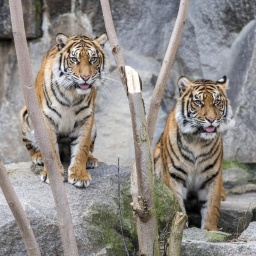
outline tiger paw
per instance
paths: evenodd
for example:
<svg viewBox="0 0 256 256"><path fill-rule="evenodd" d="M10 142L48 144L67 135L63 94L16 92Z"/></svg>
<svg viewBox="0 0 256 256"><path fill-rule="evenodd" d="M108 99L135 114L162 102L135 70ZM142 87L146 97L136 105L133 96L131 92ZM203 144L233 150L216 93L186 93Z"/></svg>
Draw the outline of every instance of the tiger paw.
<svg viewBox="0 0 256 256"><path fill-rule="evenodd" d="M44 168L45 169L41 172L40 176L42 181L49 184L50 183L49 180L46 169Z"/></svg>
<svg viewBox="0 0 256 256"><path fill-rule="evenodd" d="M95 157L94 158L92 154L89 154L86 164L86 168L91 169L98 167L99 163L97 159Z"/></svg>
<svg viewBox="0 0 256 256"><path fill-rule="evenodd" d="M47 173L46 168L44 168L44 169L40 174L41 180L46 183L49 184L50 184L49 177ZM63 166L60 166L61 171L62 181L64 181L64 170Z"/></svg>
<svg viewBox="0 0 256 256"><path fill-rule="evenodd" d="M68 178L68 182L76 186L77 187L81 188L85 187L85 188L89 186L92 180L91 175L84 170L79 170L79 169L75 167L71 167L68 172L69 174Z"/></svg>
<svg viewBox="0 0 256 256"><path fill-rule="evenodd" d="M36 152L32 157L32 162L34 165L43 166L44 166L43 160L42 156L40 152Z"/></svg>

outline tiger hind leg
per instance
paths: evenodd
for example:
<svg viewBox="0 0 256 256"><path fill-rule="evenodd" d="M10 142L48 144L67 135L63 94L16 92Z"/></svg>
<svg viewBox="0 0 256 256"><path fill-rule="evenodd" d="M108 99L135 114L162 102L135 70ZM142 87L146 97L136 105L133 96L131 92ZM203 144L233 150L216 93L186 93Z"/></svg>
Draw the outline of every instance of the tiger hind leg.
<svg viewBox="0 0 256 256"><path fill-rule="evenodd" d="M94 149L94 146L97 134L96 126L95 121L94 123L91 134L90 148L90 152L89 152L86 164L86 168L90 169L98 167L99 163L98 159L93 156L92 153Z"/></svg>
<svg viewBox="0 0 256 256"><path fill-rule="evenodd" d="M22 128L22 138L23 142L29 153L32 159L32 163L39 166L43 166L43 159L41 154L39 150L38 144L35 136L33 127L31 121L29 117L28 112L26 107L24 107L21 111L20 115Z"/></svg>

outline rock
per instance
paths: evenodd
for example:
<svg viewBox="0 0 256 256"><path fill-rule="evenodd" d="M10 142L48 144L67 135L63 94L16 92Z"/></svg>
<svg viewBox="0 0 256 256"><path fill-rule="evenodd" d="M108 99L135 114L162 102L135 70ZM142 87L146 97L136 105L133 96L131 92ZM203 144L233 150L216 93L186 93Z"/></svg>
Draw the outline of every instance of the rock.
<svg viewBox="0 0 256 256"><path fill-rule="evenodd" d="M231 48L229 63L229 71L227 75L230 79L230 89L228 92L229 97L231 100L234 112L236 123L235 129L229 131L225 137L226 143L224 150L226 157L230 159L235 159L240 162L247 163L255 163L256 156L255 139L255 122L253 121L254 115L256 109L254 105L248 104L256 97L255 88L255 73L254 71L256 63L255 58L255 50L256 30L256 21L252 21L247 25L245 26L233 44Z"/></svg>
<svg viewBox="0 0 256 256"><path fill-rule="evenodd" d="M231 234L219 231L210 231L204 230L197 228L188 228L184 230L183 235L183 240L184 242L188 242L196 240L196 241L211 242L224 242L229 240L232 236Z"/></svg>
<svg viewBox="0 0 256 256"><path fill-rule="evenodd" d="M240 240L249 241L256 241L256 231L255 233L256 227L256 221L252 221L254 222L251 222L246 230L242 232L242 233L239 237L238 239Z"/></svg>
<svg viewBox="0 0 256 256"><path fill-rule="evenodd" d="M70 184L65 183L65 187L68 195L79 252L80 256L111 255L125 255L125 251L120 229L120 222L118 202L118 171L116 166L111 166L101 163L99 167L93 170L89 170L92 176L93 180L90 186L86 189L79 189ZM62 248L59 234L55 207L50 187L48 184L41 182L39 177L30 170L30 163L23 163L6 165L9 176L16 192L25 210L40 247L42 255L49 256L63 255L63 248ZM0 255L26 255L26 251L16 224L2 193L0 193ZM129 185L130 181L130 168L120 167L120 181L121 207L124 236L129 252L132 253L138 246L134 216L130 206L131 198ZM178 203L174 199L168 188L165 187L163 183L157 180L156 185L157 212L161 228L163 228L178 208ZM169 210L171 205L174 205L173 211Z"/></svg>
<svg viewBox="0 0 256 256"><path fill-rule="evenodd" d="M253 121L254 107L247 102L253 102L255 97L254 72L254 36L256 2L249 0L224 2L220 0L203 2L196 0L190 5L188 16L176 57L165 92L159 116L153 144L153 147L163 131L167 114L174 106L178 96L177 83L179 76L186 75L190 78L205 78L217 80L226 74L230 80L230 87L229 94L233 107L237 124L233 131L228 131L224 137L224 157L228 160L236 160L246 163L254 163L256 159L255 140L254 136L256 129ZM110 3L118 37L124 53L126 64L131 66L137 70L141 76L146 78L143 94L146 105L151 99L152 91L155 84L177 15L179 0L171 1L144 1L140 0L118 1L111 0ZM43 36L35 40L29 40L29 48L33 73L36 77L44 54L54 43L56 34L60 32L70 35L84 33L95 36L106 31L104 25L100 3L91 0L71 1L59 1L46 0L43 9L39 0L28 1L23 0L27 11L24 17L31 29L27 28L32 37ZM116 163L116 156L119 155L124 165L131 165L134 161L130 115L126 97L115 69L115 63L108 45L105 45L111 59L111 78L118 80L99 93L97 110L98 136L95 149L99 158L109 164ZM0 153L2 160L6 163L28 161L29 157L19 137L19 119L18 114L24 103L20 85L20 77L13 44L9 41L1 40L0 47L2 71L0 75L0 83L4 86L0 87ZM0 18L0 32L2 27L10 31L10 25L6 25L9 17L7 0L1 5L2 23ZM8 37L3 30L1 35Z"/></svg>
<svg viewBox="0 0 256 256"><path fill-rule="evenodd" d="M228 195L226 201L221 202L221 211L219 225L218 225L223 231L228 233L232 233L234 237L238 237L241 233L243 231L248 227L249 223L255 219L256 204L255 199L255 193L248 193L240 195Z"/></svg>
<svg viewBox="0 0 256 256"><path fill-rule="evenodd" d="M26 35L29 39L41 37L42 35L42 31L41 27L42 21L42 2L39 0L22 0L23 15L24 19ZM1 15L0 20L0 39L11 39L13 38L10 13L9 2L8 0L2 0L0 6L0 11Z"/></svg>

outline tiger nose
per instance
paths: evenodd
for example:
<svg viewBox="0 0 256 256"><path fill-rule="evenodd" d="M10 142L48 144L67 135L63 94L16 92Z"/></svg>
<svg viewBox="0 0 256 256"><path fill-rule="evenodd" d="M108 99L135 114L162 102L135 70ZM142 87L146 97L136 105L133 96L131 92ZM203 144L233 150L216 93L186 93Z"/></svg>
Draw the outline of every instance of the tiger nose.
<svg viewBox="0 0 256 256"><path fill-rule="evenodd" d="M86 75L81 77L86 81L91 77L88 75Z"/></svg>
<svg viewBox="0 0 256 256"><path fill-rule="evenodd" d="M206 117L206 121L207 120L211 123L213 123L214 122L216 118L214 117Z"/></svg>

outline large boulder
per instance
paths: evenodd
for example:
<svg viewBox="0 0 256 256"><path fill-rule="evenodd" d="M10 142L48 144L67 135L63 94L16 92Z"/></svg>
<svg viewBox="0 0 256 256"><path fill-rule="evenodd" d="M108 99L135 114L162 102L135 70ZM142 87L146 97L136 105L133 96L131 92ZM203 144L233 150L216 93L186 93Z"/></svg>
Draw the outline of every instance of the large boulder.
<svg viewBox="0 0 256 256"><path fill-rule="evenodd" d="M253 121L253 104L247 104L254 101L254 76L253 69L255 56L253 43L255 35L254 30L256 2L248 0L240 1L203 1L195 0L189 7L188 17L163 99L154 140L154 144L162 133L167 114L173 107L178 96L177 81L180 75L186 75L191 78L205 78L217 80L226 74L230 80L229 96L231 100L237 122L234 130L228 132L224 137L224 158L244 162L256 162L254 134L256 130ZM110 3L118 37L124 53L126 64L131 66L137 70L143 79L143 95L148 106L153 90L177 15L179 0L171 1L141 1L117 1L111 0ZM109 45L107 44L106 49L110 58L111 64L110 78L115 80L106 80L104 87L99 91L96 108L96 116L98 128L98 136L95 147L96 154L100 160L110 164L116 164L116 156L119 155L123 164L128 165L133 163L134 155L129 107L126 96L117 73ZM44 53L54 44L56 34L62 32L68 35L84 33L95 36L105 31L100 1L85 0L74 3L70 1L57 1L45 0L41 15L43 19L40 27L43 33L41 38L29 41L29 48L34 77L38 73ZM19 136L19 112L24 104L14 46L11 41L1 40L0 45L1 60L0 89L0 153L2 160L6 163L30 160L25 149ZM27 1L31 5L26 10L36 10L36 3L42 1ZM5 0L1 14L8 16ZM31 26L37 21L30 20Z"/></svg>
<svg viewBox="0 0 256 256"><path fill-rule="evenodd" d="M130 253L131 254L138 249L135 220L130 204L133 201L130 193L130 176L131 168L119 167L119 176L117 166L111 166L101 163L99 167L93 170L89 170L93 179L91 185L86 189L80 189L68 183L64 183L68 197L73 220L74 228L80 256L105 256L109 255L118 256L125 255L124 238ZM49 256L63 255L63 250L60 238L57 221L56 210L51 190L49 185L40 181L39 176L30 170L31 163L27 162L23 163L6 165L9 177L11 181L30 222L41 250L42 255ZM26 255L26 250L21 238L20 233L6 201L1 190L0 195L0 255L6 255L11 256L17 255L21 256ZM155 197L157 201L156 209L160 228L160 230L164 228L174 214L179 209L177 201L163 183L157 180L156 182ZM122 238L120 223L120 210L122 213L122 224L124 236ZM120 183L120 191L117 189ZM119 199L121 207L119 209Z"/></svg>

